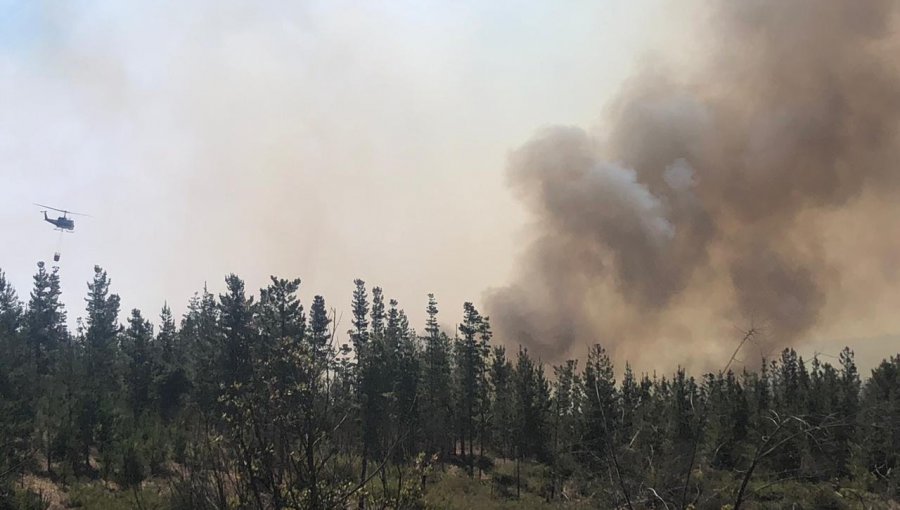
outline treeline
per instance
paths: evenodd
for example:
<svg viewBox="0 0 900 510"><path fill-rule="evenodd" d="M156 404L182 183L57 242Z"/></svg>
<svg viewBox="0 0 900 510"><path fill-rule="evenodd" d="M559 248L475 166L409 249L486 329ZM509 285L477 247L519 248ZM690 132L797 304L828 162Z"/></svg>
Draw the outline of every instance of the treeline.
<svg viewBox="0 0 900 510"><path fill-rule="evenodd" d="M27 301L23 302L0 271L0 508L12 508L18 476L36 472L55 479L100 478L128 490L152 477L168 480L170 508L418 508L432 479L452 469L495 486L494 498L516 498L522 487L519 479L494 472L498 463L540 463L543 471L541 494L547 501L590 501L600 507L665 508L742 506L759 498L764 486L786 480L831 484L894 499L900 486L900 355L882 362L863 384L850 349L843 349L835 365L819 359L805 360L789 348L754 371L712 373L696 378L679 369L671 375L635 374L627 364L620 382L603 347L594 345L585 360L547 367L522 347L511 353L493 342L489 319L467 302L457 329L450 334L439 327L437 301L429 294L426 326L417 334L396 300L356 279L347 323L341 323L320 295L305 306L297 296L301 281L275 278L254 297L236 275L227 276L224 294L197 293L179 320L163 305L156 327L137 309L120 325L120 298L110 290L110 279L99 266L88 286L85 318L69 331L57 270L39 263Z"/></svg>

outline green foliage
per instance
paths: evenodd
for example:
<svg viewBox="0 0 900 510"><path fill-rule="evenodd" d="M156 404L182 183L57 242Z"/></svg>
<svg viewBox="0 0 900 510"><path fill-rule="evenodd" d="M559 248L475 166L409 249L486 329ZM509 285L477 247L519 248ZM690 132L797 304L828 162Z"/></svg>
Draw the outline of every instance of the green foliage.
<svg viewBox="0 0 900 510"><path fill-rule="evenodd" d="M434 481L427 486L424 497L428 508L439 509L546 509L550 508L583 509L597 508L597 502L586 499L548 501L546 494L548 476L546 466L533 463L521 463L518 479L520 488L517 498L515 463L507 462L500 465L490 474L490 478L472 479L459 470L453 470L436 474Z"/></svg>
<svg viewBox="0 0 900 510"><path fill-rule="evenodd" d="M9 487L4 488L0 488L0 510L47 510L49 506L48 502L39 494L30 490L14 490Z"/></svg>
<svg viewBox="0 0 900 510"><path fill-rule="evenodd" d="M842 350L834 365L785 349L776 360L763 360L758 371L711 373L693 377L682 368L663 376L636 373L626 364L619 384L611 358L599 344L591 347L583 366L571 359L548 370L523 347L512 356L493 337L489 319L468 302L452 339L439 325L437 299L428 295L424 334L417 335L403 309L379 287L371 288L371 303L363 280L354 281L347 343L335 333L341 321L322 296L313 296L307 312L300 300L300 279L274 278L254 297L239 277L229 274L221 296L204 290L193 297L179 324L164 304L157 329L136 309L119 325L120 301L106 272L97 266L88 288L86 318L72 333L67 329L58 273L39 263L27 304L23 305L0 271L0 508L40 508L46 503L23 487L21 474L68 484L68 504L91 508L584 508L629 506L652 508L880 508L897 499L900 486L900 355L884 361L863 381L850 349Z"/></svg>
<svg viewBox="0 0 900 510"><path fill-rule="evenodd" d="M437 302L433 294L429 294L426 312L428 316L425 329L426 335L422 340L424 347L419 365L421 371L419 391L421 420L425 452L431 453L447 453L453 441L452 413L453 407L451 402L453 386L452 372L453 368L452 349L450 338L439 327Z"/></svg>
<svg viewBox="0 0 900 510"><path fill-rule="evenodd" d="M68 500L66 506L70 508L79 508L85 510L133 510L137 509L150 510L168 510L170 507L163 487L152 485L140 489L118 490L112 490L100 483L84 483L71 486L67 494Z"/></svg>

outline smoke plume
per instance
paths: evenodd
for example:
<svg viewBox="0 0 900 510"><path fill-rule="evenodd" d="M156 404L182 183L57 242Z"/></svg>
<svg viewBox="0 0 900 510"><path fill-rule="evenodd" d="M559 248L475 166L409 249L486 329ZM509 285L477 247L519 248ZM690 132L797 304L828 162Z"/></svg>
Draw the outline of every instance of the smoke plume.
<svg viewBox="0 0 900 510"><path fill-rule="evenodd" d="M853 301L860 293L843 288L850 281L868 283L873 296L896 276L885 272L862 279L849 276L855 265L891 257L896 229L890 217L898 210L886 200L898 182L900 99L894 0L874 0L861 4L837 0L759 0L736 2L724 0L710 3L713 12L703 46L710 49L688 76L675 76L659 66L645 66L612 103L596 133L573 127L546 127L509 156L508 185L535 216L530 244L518 262L519 274L509 286L487 292L486 305L500 336L512 343L523 343L550 361L578 353L584 344L600 342L620 357L638 358L666 356L686 361L700 353L708 355L733 349L731 324L752 321L764 327L762 350L802 340L816 327L861 304ZM867 236L861 246L856 232L839 232L839 226L859 225L884 234ZM860 220L860 212L878 211L869 221Z"/></svg>

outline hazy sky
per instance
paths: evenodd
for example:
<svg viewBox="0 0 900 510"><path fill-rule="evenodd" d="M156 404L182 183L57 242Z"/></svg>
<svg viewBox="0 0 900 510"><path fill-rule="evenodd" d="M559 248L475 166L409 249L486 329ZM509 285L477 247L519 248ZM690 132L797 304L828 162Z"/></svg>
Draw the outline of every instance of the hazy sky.
<svg viewBox="0 0 900 510"><path fill-rule="evenodd" d="M76 233L63 235L61 269L65 299L71 319L83 315L86 285L95 263L108 270L126 311L137 306L154 319L165 299L181 314L190 296L207 282L212 293L222 291L224 274L237 272L254 292L272 275L302 278L303 301L322 293L330 305L346 311L354 278L360 277L398 299L420 329L427 292L437 293L445 324L458 320L464 300L479 302L485 289L509 282L529 219L504 182L507 155L543 126L559 124L596 128L605 106L640 61L664 55L669 60L691 60L691 47L676 44L691 29L682 3L661 0L534 2L456 2L238 1L145 2L0 0L0 266L26 299L36 260L50 260L60 238L31 202L44 203L91 214L77 220Z"/></svg>
<svg viewBox="0 0 900 510"><path fill-rule="evenodd" d="M51 258L58 238L32 201L89 213L62 242L61 272L70 316L82 315L85 284L96 262L108 270L125 309L137 307L154 316L166 298L178 311L204 282L219 292L225 273L236 272L256 290L269 274L302 277L304 297L322 292L334 307L347 304L355 276L382 286L418 319L428 291L437 293L447 322L455 320L464 300L479 300L483 289L506 281L524 214L505 188L503 174L507 153L540 126L555 123L590 125L641 54L652 48L650 35L666 11L658 1L624 2L253 2L225 1L159 2L0 0L0 190L0 228L4 234L0 264L24 297L37 260Z"/></svg>

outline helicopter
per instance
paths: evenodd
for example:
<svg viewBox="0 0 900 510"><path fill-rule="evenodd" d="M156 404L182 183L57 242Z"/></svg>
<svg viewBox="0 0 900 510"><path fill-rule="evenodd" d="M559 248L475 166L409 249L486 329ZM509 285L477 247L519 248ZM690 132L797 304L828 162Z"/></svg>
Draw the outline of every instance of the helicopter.
<svg viewBox="0 0 900 510"><path fill-rule="evenodd" d="M54 254L53 258L54 262L59 262L61 255L59 250L62 240L62 234L65 232L73 233L75 226L75 221L67 216L71 215L88 216L84 214L73 212L35 203L35 205L56 211L61 212L63 216L60 216L55 219L49 217L46 210L41 211L44 215L44 220L54 225L55 229L60 232L59 239L57 243L57 250Z"/></svg>
<svg viewBox="0 0 900 510"><path fill-rule="evenodd" d="M72 232L74 231L75 224L74 220L68 217L68 215L73 215L88 216L84 214L60 209L40 204L35 203L35 205L63 213L63 215L58 217L55 219L48 217L46 210L41 211L44 215L44 220L54 225L56 230Z"/></svg>

